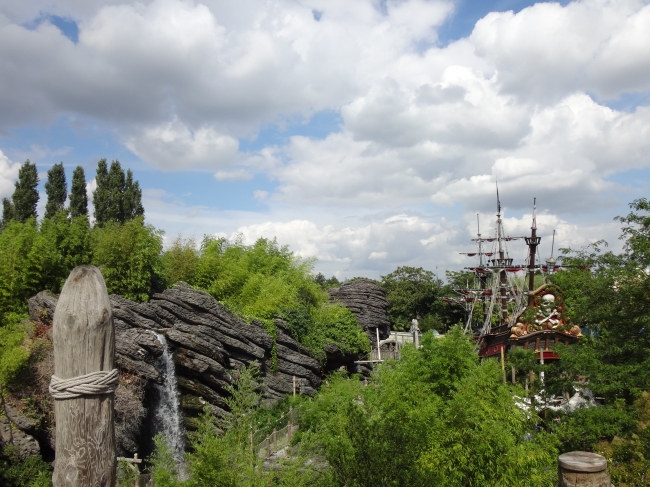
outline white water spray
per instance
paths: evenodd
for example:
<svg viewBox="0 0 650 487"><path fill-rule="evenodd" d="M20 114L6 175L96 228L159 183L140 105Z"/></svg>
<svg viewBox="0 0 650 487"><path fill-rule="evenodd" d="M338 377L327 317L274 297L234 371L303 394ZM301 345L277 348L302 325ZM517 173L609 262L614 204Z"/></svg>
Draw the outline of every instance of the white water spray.
<svg viewBox="0 0 650 487"><path fill-rule="evenodd" d="M156 361L156 368L162 374L164 381L162 385L154 384L159 396L154 412L154 424L156 431L162 433L173 452L180 471L184 470L185 433L182 424L180 412L180 402L173 359L164 336L153 332L163 347L163 353Z"/></svg>

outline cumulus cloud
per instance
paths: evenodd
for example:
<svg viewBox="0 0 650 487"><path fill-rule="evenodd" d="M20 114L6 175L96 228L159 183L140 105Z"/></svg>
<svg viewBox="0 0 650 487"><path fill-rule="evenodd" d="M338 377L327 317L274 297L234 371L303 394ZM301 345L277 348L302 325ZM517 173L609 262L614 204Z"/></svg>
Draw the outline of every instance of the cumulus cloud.
<svg viewBox="0 0 650 487"><path fill-rule="evenodd" d="M650 89L650 53L645 48L650 40L647 26L650 19L650 6L640 0L589 0L572 2L565 6L555 3L538 3L519 12L493 12L478 21L470 37L478 55L486 59L499 72L499 82L507 92L514 93L529 100L558 99L573 91L580 90L593 91L604 97L616 97L624 91Z"/></svg>
<svg viewBox="0 0 650 487"><path fill-rule="evenodd" d="M0 150L0 198L9 198L13 194L14 188L14 183L18 176L18 172L20 167L20 163L13 162Z"/></svg>
<svg viewBox="0 0 650 487"><path fill-rule="evenodd" d="M509 212L527 212L535 195L554 220L552 224L570 245L581 245L599 231L613 236L612 226L600 226L589 220L627 191L613 176L650 165L650 107L638 106L625 113L603 103L631 92L650 92L650 5L641 0L584 0L567 3L541 2L517 12L492 12L477 22L470 37L437 46L437 30L453 12L453 2L441 0L356 0L201 1L157 0L142 2L60 0L45 12L77 19L80 37L75 45L47 20L30 31L25 22L43 14L40 1L28 0L0 5L0 130L55 120L67 115L102 122L139 158L160 170L208 170L217 181L245 181L260 173L277 183L272 191L248 189L247 195L263 201L268 213L219 213L203 207L173 206L169 195L146 193L147 217L175 228L185 224L193 232L241 232L248 237L276 235L303 253L350 272L377 272L412 261L461 263L452 249L471 233L465 224L494 205L494 185L497 179ZM262 127L310 117L324 109L340 115L341 125L322 138L288 133L286 139L247 152L239 141L254 139ZM0 158L0 186L10 179L18 167ZM421 212L449 212L457 222L422 216Z"/></svg>

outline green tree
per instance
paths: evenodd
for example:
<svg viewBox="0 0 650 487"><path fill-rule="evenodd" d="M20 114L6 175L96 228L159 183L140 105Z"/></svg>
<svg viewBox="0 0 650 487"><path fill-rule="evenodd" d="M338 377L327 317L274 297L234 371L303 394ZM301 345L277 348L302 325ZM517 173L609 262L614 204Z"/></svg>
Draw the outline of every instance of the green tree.
<svg viewBox="0 0 650 487"><path fill-rule="evenodd" d="M24 223L13 221L8 224L0 234L0 294L0 311L5 312L11 311L22 312L25 308L27 299L41 290L41 282L46 243L39 233L37 224L34 218L31 218Z"/></svg>
<svg viewBox="0 0 650 487"><path fill-rule="evenodd" d="M36 165L26 160L19 170L18 180L15 184L15 189L12 198L14 209L14 216L16 220L22 223L26 222L31 217L37 218L37 212L36 210L39 198L39 194L37 188L39 181Z"/></svg>
<svg viewBox="0 0 650 487"><path fill-rule="evenodd" d="M65 209L65 204L67 197L67 186L65 172L62 162L54 165L47 173L48 177L45 183L45 189L47 196L44 218L52 218L56 213Z"/></svg>
<svg viewBox="0 0 650 487"><path fill-rule="evenodd" d="M39 233L44 242L42 258L43 262L41 272L41 287L55 293L59 293L62 287L73 268L79 265L87 265L91 263L92 250L91 243L91 233L88 220L85 216L69 219L65 212L59 212L53 217L42 221Z"/></svg>
<svg viewBox="0 0 650 487"><path fill-rule="evenodd" d="M439 319L436 323L436 311L440 304L438 300L442 283L433 272L419 268L403 266L388 274L381 277L381 285L386 291L389 304L389 314L392 329L402 330L409 329L412 318L420 317L420 329L425 330L439 327Z"/></svg>
<svg viewBox="0 0 650 487"><path fill-rule="evenodd" d="M82 216L88 216L88 203L86 187L85 173L82 166L77 166L73 173L70 197L70 203L69 205L71 218L74 218Z"/></svg>
<svg viewBox="0 0 650 487"><path fill-rule="evenodd" d="M142 193L138 181L134 181L132 171L129 169L126 174L126 178L123 201L123 214L124 221L126 221L137 217L144 216L144 208L142 205Z"/></svg>
<svg viewBox="0 0 650 487"><path fill-rule="evenodd" d="M98 266L102 271L109 293L118 294L129 299L140 302L147 301L152 292L152 288L155 278L160 272L160 257L162 250L162 231L156 230L152 225L145 225L142 216L122 224L110 220L102 227L93 230L93 264Z"/></svg>
<svg viewBox="0 0 650 487"><path fill-rule="evenodd" d="M11 221L15 219L15 212L13 204L9 198L3 198L3 207L2 222L2 226L0 229L7 225Z"/></svg>
<svg viewBox="0 0 650 487"><path fill-rule="evenodd" d="M430 334L424 335L420 350L410 346L404 347L401 361L386 362L376 371L370 384L365 387L355 378L340 376L329 381L312 401L305 402L300 409L301 435L305 448L323 449L338 485L370 486L379 485L418 486L517 485L540 486L552 485L557 451L552 437L544 433L534 433L533 426L539 419L519 409L515 404L512 390L502 382L499 363L489 360L480 365L471 339L463 334L459 327L454 327L444 338L436 339Z"/></svg>
<svg viewBox="0 0 650 487"><path fill-rule="evenodd" d="M185 240L179 235L168 249L163 253L162 260L162 276L166 284L170 286L180 281L188 283L194 283L198 269L200 256L196 245L196 241L192 238Z"/></svg>
<svg viewBox="0 0 650 487"><path fill-rule="evenodd" d="M93 192L93 200L95 223L97 226L101 227L109 221L110 221L110 208L109 210L111 196L109 191L111 191L108 179L108 169L106 159L101 159L98 163L96 174L96 188Z"/></svg>
<svg viewBox="0 0 650 487"><path fill-rule="evenodd" d="M108 221L114 221L120 223L124 223L124 196L126 184L124 172L118 160L114 160L111 164L107 178L107 185L109 192L109 198L107 208L107 213Z"/></svg>

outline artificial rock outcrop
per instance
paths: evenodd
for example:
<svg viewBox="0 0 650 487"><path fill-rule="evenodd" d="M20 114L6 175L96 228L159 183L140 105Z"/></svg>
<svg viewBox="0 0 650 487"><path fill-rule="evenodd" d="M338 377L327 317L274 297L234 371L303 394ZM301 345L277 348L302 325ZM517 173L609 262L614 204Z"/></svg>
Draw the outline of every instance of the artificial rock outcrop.
<svg viewBox="0 0 650 487"><path fill-rule="evenodd" d="M338 288L329 289L330 301L338 301L353 312L360 326L368 336L375 349L376 345L376 329L379 329L380 340L390 337L390 322L387 311L389 306L385 290L375 282L367 279L356 279L343 284Z"/></svg>
<svg viewBox="0 0 650 487"><path fill-rule="evenodd" d="M295 377L296 393L312 395L320 385L323 370L321 365L306 349L293 339L281 320L276 321L277 335L275 340L258 322L246 323L230 312L214 298L183 283L179 283L173 287L153 296L148 303L137 303L115 295L110 296L116 332L116 363L121 371L141 378L149 386L154 383L162 383L164 379L155 364L163 352L163 346L157 335L164 336L173 355L186 429L194 429L196 417L208 403L215 414L227 416L227 390L238 370L255 362L259 365L261 383L260 390L264 401L271 402L293 393ZM57 299L46 293L40 293L29 300L29 309L32 320L43 323L51 323ZM138 432L130 431L126 436L130 439L117 446L121 454L135 453L133 439L138 437ZM336 346L329 346L329 352L334 357L341 353ZM278 355L274 367L272 361L272 351L274 346ZM149 403L145 394L144 403Z"/></svg>

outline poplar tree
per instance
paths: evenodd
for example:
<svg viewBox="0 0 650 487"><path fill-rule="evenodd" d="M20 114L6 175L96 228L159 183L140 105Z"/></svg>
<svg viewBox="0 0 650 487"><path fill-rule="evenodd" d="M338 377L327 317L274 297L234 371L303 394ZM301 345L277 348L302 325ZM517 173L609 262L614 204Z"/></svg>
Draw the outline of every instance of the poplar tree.
<svg viewBox="0 0 650 487"><path fill-rule="evenodd" d="M95 224L101 227L109 220L108 209L110 197L110 189L108 185L108 171L106 159L101 159L98 163L96 178L96 188L93 192L93 200Z"/></svg>
<svg viewBox="0 0 650 487"><path fill-rule="evenodd" d="M67 197L67 184L62 161L61 163L54 165L47 173L47 180L45 184L45 189L47 196L44 218L52 218L56 213L65 209L65 204Z"/></svg>
<svg viewBox="0 0 650 487"><path fill-rule="evenodd" d="M19 170L18 180L15 184L15 189L12 198L14 209L14 218L18 221L23 223L31 217L36 218L37 214L36 208L39 198L39 194L37 188L39 181L36 165L26 160Z"/></svg>
<svg viewBox="0 0 650 487"><path fill-rule="evenodd" d="M127 221L136 217L144 215L144 209L142 205L142 192L139 186L139 181L133 181L133 175L131 169L127 170L123 204L124 216L124 221Z"/></svg>
<svg viewBox="0 0 650 487"><path fill-rule="evenodd" d="M2 228L4 227L11 221L15 219L15 213L13 204L9 198L3 198Z"/></svg>
<svg viewBox="0 0 650 487"><path fill-rule="evenodd" d="M72 219L81 216L88 216L88 202L86 188L85 172L82 166L77 166L73 173L70 197L70 212Z"/></svg>
<svg viewBox="0 0 650 487"><path fill-rule="evenodd" d="M124 172L118 160L114 160L111 164L107 179L107 186L109 190L109 201L107 207L107 214L108 220L124 223L124 196L126 184Z"/></svg>

